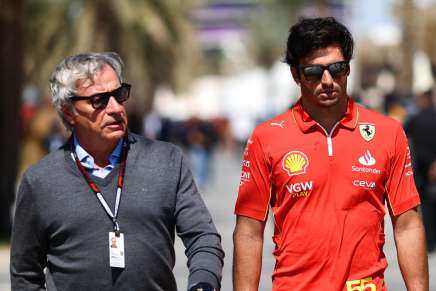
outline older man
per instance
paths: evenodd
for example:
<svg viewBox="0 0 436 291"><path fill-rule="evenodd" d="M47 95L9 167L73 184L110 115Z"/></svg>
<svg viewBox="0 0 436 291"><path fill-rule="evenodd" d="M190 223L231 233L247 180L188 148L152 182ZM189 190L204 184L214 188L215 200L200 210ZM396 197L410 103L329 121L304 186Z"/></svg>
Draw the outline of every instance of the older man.
<svg viewBox="0 0 436 291"><path fill-rule="evenodd" d="M186 248L189 271L188 290L219 290L224 255L220 243L220 237L196 188L186 162L179 149L170 144L148 140L127 131L127 116L124 103L129 98L131 85L122 82L121 72L122 62L116 53L85 53L66 58L58 65L49 82L53 101L65 125L72 130L72 136L63 148L50 154L27 170L22 179L18 192L12 238L11 257L11 290L178 290L172 271L175 259L173 244L176 230Z"/></svg>

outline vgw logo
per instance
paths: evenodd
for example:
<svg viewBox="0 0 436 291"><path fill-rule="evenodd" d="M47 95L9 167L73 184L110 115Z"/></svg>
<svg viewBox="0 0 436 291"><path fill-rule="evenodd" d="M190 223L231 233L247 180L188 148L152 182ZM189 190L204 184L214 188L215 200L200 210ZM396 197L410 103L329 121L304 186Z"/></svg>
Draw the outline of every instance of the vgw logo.
<svg viewBox="0 0 436 291"><path fill-rule="evenodd" d="M288 191L292 196L294 198L305 197L309 196L310 193L313 187L313 181L310 181L306 182L302 182L286 185L286 187Z"/></svg>

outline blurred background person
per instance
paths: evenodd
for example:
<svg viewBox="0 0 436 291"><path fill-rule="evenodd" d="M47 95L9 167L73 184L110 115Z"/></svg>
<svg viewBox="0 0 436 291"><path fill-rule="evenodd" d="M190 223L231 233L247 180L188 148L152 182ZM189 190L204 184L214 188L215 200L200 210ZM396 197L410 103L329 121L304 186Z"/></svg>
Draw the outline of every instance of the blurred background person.
<svg viewBox="0 0 436 291"><path fill-rule="evenodd" d="M210 161L212 152L217 144L218 140L218 135L213 125L209 122L197 119L198 118L190 118L185 124L185 144L190 158L193 174L200 188L203 189L208 181L210 172Z"/></svg>
<svg viewBox="0 0 436 291"><path fill-rule="evenodd" d="M417 185L422 199L423 215L427 238L427 246L429 251L435 250L436 244L436 176L435 170L436 168L436 112L434 104L434 93L432 89L419 94L414 97L415 104L417 112L408 119L405 124L405 131L411 142L411 148L414 164L414 171Z"/></svg>

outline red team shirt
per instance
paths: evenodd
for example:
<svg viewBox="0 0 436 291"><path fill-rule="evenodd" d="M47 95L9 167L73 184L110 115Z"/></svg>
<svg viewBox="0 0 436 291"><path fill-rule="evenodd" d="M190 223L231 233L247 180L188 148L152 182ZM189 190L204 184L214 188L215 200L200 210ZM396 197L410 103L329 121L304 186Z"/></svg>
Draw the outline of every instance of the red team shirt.
<svg viewBox="0 0 436 291"><path fill-rule="evenodd" d="M276 265L273 274L273 291L319 290L378 291L386 290L383 273L388 265L382 249L384 244L384 217L386 200L392 215L396 216L418 205L420 201L414 182L409 148L405 134L398 122L362 107L349 98L346 114L334 127L329 134L304 111L300 101L288 111L256 127L248 141L244 154L239 192L235 209L235 214L263 221L267 219L269 205L274 216L275 225L274 236Z"/></svg>

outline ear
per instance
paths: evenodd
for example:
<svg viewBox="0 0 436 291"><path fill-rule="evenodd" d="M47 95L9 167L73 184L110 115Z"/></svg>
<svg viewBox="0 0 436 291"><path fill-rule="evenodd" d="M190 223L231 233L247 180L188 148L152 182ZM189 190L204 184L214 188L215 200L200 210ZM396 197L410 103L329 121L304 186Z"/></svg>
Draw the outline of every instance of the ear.
<svg viewBox="0 0 436 291"><path fill-rule="evenodd" d="M64 120L65 120L72 126L73 126L75 122L74 115L75 115L73 111L74 111L73 106L71 105L63 105L61 111L62 111Z"/></svg>
<svg viewBox="0 0 436 291"><path fill-rule="evenodd" d="M348 77L350 74L350 69L351 71L350 67L350 63L348 61L347 70L346 76Z"/></svg>
<svg viewBox="0 0 436 291"><path fill-rule="evenodd" d="M300 75L297 69L297 68L292 66L291 69L291 73L294 80L297 84L298 86L300 83Z"/></svg>

